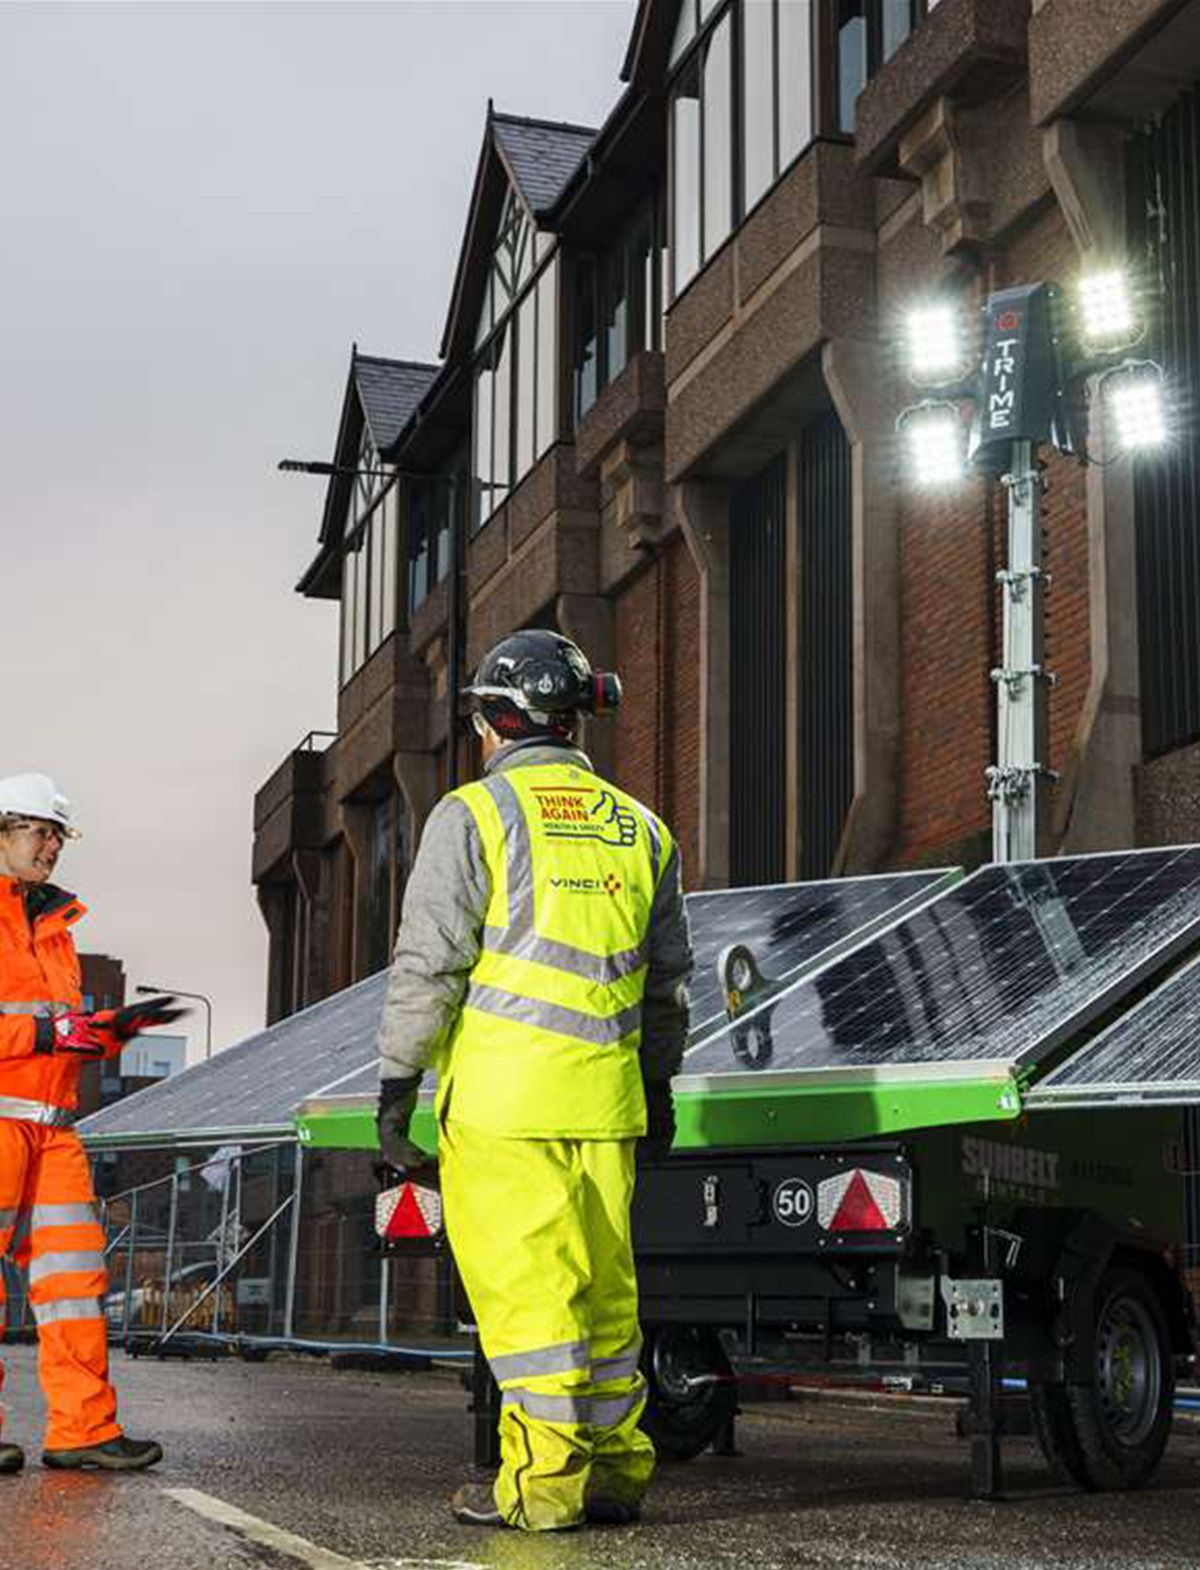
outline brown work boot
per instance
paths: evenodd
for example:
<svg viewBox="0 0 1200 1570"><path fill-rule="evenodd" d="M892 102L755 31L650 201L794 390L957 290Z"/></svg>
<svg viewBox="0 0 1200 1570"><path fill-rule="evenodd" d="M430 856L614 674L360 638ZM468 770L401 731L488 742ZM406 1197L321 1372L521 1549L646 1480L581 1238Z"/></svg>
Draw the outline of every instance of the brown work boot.
<svg viewBox="0 0 1200 1570"><path fill-rule="evenodd" d="M23 1468L25 1459L24 1453L19 1445L0 1441L0 1474L7 1474L19 1472Z"/></svg>
<svg viewBox="0 0 1200 1570"><path fill-rule="evenodd" d="M462 1524L501 1527L507 1524L496 1504L492 1485L483 1483L465 1483L452 1496L451 1507L455 1519Z"/></svg>
<svg viewBox="0 0 1200 1570"><path fill-rule="evenodd" d="M163 1458L162 1447L155 1441L136 1441L122 1435L101 1444L73 1449L45 1450L42 1456L43 1465L53 1469L96 1469L118 1471L142 1470L154 1465Z"/></svg>

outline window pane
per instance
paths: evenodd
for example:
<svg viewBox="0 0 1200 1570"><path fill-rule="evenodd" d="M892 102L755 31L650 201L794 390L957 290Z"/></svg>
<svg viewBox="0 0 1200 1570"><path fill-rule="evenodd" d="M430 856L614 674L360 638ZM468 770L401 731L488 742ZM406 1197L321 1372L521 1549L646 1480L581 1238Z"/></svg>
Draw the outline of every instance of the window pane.
<svg viewBox="0 0 1200 1570"><path fill-rule="evenodd" d="M625 246L620 246L606 257L603 267L603 321L604 355L602 370L605 383L612 380L624 369L628 352L628 307L625 276L626 256Z"/></svg>
<svg viewBox="0 0 1200 1570"><path fill-rule="evenodd" d="M450 530L457 489L454 479L447 474L441 478L434 493L432 510L436 523L435 537L431 547L432 556L430 580L431 586L442 581L448 573L450 553Z"/></svg>
<svg viewBox="0 0 1200 1570"><path fill-rule="evenodd" d="M575 392L575 418L580 420L594 404L598 389L597 340L595 303L595 266L591 260L584 258L579 261L576 272L576 290L575 313L576 345L574 370Z"/></svg>
<svg viewBox="0 0 1200 1570"><path fill-rule="evenodd" d="M704 256L707 261L728 235L732 226L732 142L731 23L728 13L710 35L704 63L703 117L704 121L703 181L704 197Z"/></svg>
<svg viewBox="0 0 1200 1570"><path fill-rule="evenodd" d="M556 438L558 431L557 404L558 374L557 327L558 322L557 301L558 261L554 260L540 278L537 287L538 361L536 410L537 428L536 453L539 458Z"/></svg>
<svg viewBox="0 0 1200 1570"><path fill-rule="evenodd" d="M476 385L474 444L475 448L474 475L476 496L473 524L476 528L489 516L491 509L491 490L492 391L493 373L486 364L477 372Z"/></svg>
<svg viewBox="0 0 1200 1570"><path fill-rule="evenodd" d="M678 294L698 269L700 261L700 88L698 63L694 63L685 70L676 88L672 103L672 169L673 175L671 248L673 271L673 292Z"/></svg>
<svg viewBox="0 0 1200 1570"><path fill-rule="evenodd" d="M381 578L381 638L391 635L396 623L398 531L399 483L396 483L382 504L380 515L382 542Z"/></svg>
<svg viewBox="0 0 1200 1570"><path fill-rule="evenodd" d="M811 0L779 0L778 17L779 41L779 134L780 168L786 167L809 142L812 136L811 82Z"/></svg>
<svg viewBox="0 0 1200 1570"><path fill-rule="evenodd" d="M340 681L343 686L352 674L353 616L353 555L348 551L343 555L342 568L342 598L340 664Z"/></svg>
<svg viewBox="0 0 1200 1570"><path fill-rule="evenodd" d="M519 305L517 319L517 393L516 416L516 475L518 479L532 467L535 455L534 396L536 369L536 304L534 291L530 291Z"/></svg>
<svg viewBox="0 0 1200 1570"><path fill-rule="evenodd" d="M884 60L888 60L912 30L912 0L883 0L882 9L882 51Z"/></svg>
<svg viewBox="0 0 1200 1570"><path fill-rule="evenodd" d="M367 618L368 566L367 554L363 548L363 539L360 535L353 552L355 567L353 669L357 670L364 662L366 652Z"/></svg>
<svg viewBox="0 0 1200 1570"><path fill-rule="evenodd" d="M629 311L626 355L627 359L650 345L653 326L653 276L650 264L652 252L650 218L647 214L636 225L627 249L630 298L628 304Z"/></svg>
<svg viewBox="0 0 1200 1570"><path fill-rule="evenodd" d="M773 0L745 0L743 18L743 169L744 209L748 210L770 186L775 174L773 116L774 88L773 35Z"/></svg>
<svg viewBox="0 0 1200 1570"><path fill-rule="evenodd" d="M384 512L386 507L386 502L374 512L368 525L368 546L370 562L369 579L370 600L369 605L367 653L372 653L382 641L384 591L383 567Z"/></svg>
<svg viewBox="0 0 1200 1570"><path fill-rule="evenodd" d="M416 610L428 595L428 489L423 485L414 493L410 515L408 550L408 601L410 613Z"/></svg>
<svg viewBox="0 0 1200 1570"><path fill-rule="evenodd" d="M680 58L695 35L697 29L696 14L696 0L682 0L677 26L668 62L673 65Z"/></svg>
<svg viewBox="0 0 1200 1570"><path fill-rule="evenodd" d="M838 99L838 128L848 134L853 133L855 122L855 101L867 82L867 24L865 12L865 0L838 0L837 15Z"/></svg>
<svg viewBox="0 0 1200 1570"><path fill-rule="evenodd" d="M494 510L503 500L511 483L512 381L513 364L512 345L513 336L510 325L500 332L494 387L493 491L490 510Z"/></svg>

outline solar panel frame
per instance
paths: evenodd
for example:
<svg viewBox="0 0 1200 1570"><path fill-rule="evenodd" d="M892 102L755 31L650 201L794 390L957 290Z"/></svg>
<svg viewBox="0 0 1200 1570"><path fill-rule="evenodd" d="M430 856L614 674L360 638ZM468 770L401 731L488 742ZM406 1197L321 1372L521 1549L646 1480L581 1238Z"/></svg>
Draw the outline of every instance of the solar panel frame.
<svg viewBox="0 0 1200 1570"><path fill-rule="evenodd" d="M1158 970L1200 940L1200 847L1190 845L1143 851L1093 853L1083 856L984 867L922 905L918 911L906 913L852 949L859 954L940 903L964 900L972 886L1001 873L1008 877L1025 869L1061 872L1068 868L1106 860L1119 867L1133 860L1147 865L1156 859L1168 867L1185 855L1196 863L1190 886L1195 889L1195 913L1157 946L1111 977L1082 1003L1016 1053L944 1058L931 1057L884 1064L827 1063L745 1071L734 1069L685 1069L673 1084L682 1093L706 1093L755 1089L763 1091L816 1088L828 1074L845 1086L877 1083L881 1067L893 1078L912 1063L921 1066L928 1081L957 1078L959 1061L977 1065L981 1076L990 1078L1002 1069L1009 1074L1052 1053ZM826 974L847 956L838 956L814 968L783 992L748 1011L724 1031L698 1045L711 1050L716 1041L732 1037L758 1015L772 1011Z"/></svg>

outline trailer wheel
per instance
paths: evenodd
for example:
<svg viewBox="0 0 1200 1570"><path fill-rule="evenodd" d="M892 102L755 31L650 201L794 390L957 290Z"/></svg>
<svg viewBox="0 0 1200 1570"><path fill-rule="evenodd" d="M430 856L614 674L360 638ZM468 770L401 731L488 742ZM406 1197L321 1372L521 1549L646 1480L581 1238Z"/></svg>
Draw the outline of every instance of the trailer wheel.
<svg viewBox="0 0 1200 1570"><path fill-rule="evenodd" d="M640 1425L653 1441L661 1458L688 1461L706 1450L735 1415L737 1403L732 1370L715 1330L697 1327L663 1326L646 1329L642 1365L647 1382L647 1399Z"/></svg>
<svg viewBox="0 0 1200 1570"><path fill-rule="evenodd" d="M1097 1297L1091 1382L1065 1386L1075 1434L1085 1462L1089 1486L1098 1490L1130 1489L1143 1485L1157 1469L1167 1442L1173 1417L1174 1373L1170 1336L1160 1298L1145 1274L1129 1267L1113 1267L1102 1277Z"/></svg>
<svg viewBox="0 0 1200 1570"><path fill-rule="evenodd" d="M1065 1386L1060 1382L1030 1382L1029 1399L1033 1431L1051 1473L1060 1481L1074 1484L1086 1490L1092 1486L1086 1460L1075 1429L1074 1420Z"/></svg>

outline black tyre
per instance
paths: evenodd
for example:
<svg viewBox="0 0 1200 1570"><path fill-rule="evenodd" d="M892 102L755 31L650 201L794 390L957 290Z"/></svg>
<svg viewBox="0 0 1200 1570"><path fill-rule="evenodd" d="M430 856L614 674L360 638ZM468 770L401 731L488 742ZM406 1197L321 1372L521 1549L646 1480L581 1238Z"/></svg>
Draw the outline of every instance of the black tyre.
<svg viewBox="0 0 1200 1570"><path fill-rule="evenodd" d="M1051 1473L1059 1480L1088 1489L1092 1486L1085 1458L1077 1435L1065 1385L1061 1383L1030 1383L1029 1399L1033 1431Z"/></svg>
<svg viewBox="0 0 1200 1570"><path fill-rule="evenodd" d="M1086 1467L1089 1486L1098 1490L1131 1489L1143 1485L1157 1469L1168 1439L1173 1416L1174 1372L1170 1337L1159 1295L1144 1274L1133 1268L1115 1267L1104 1274L1098 1291L1090 1382L1065 1386L1075 1434Z"/></svg>
<svg viewBox="0 0 1200 1570"><path fill-rule="evenodd" d="M640 1425L653 1441L661 1458L688 1461L706 1450L735 1415L738 1403L730 1364L715 1330L704 1328L665 1326L646 1329L642 1364L648 1388L646 1405Z"/></svg>

